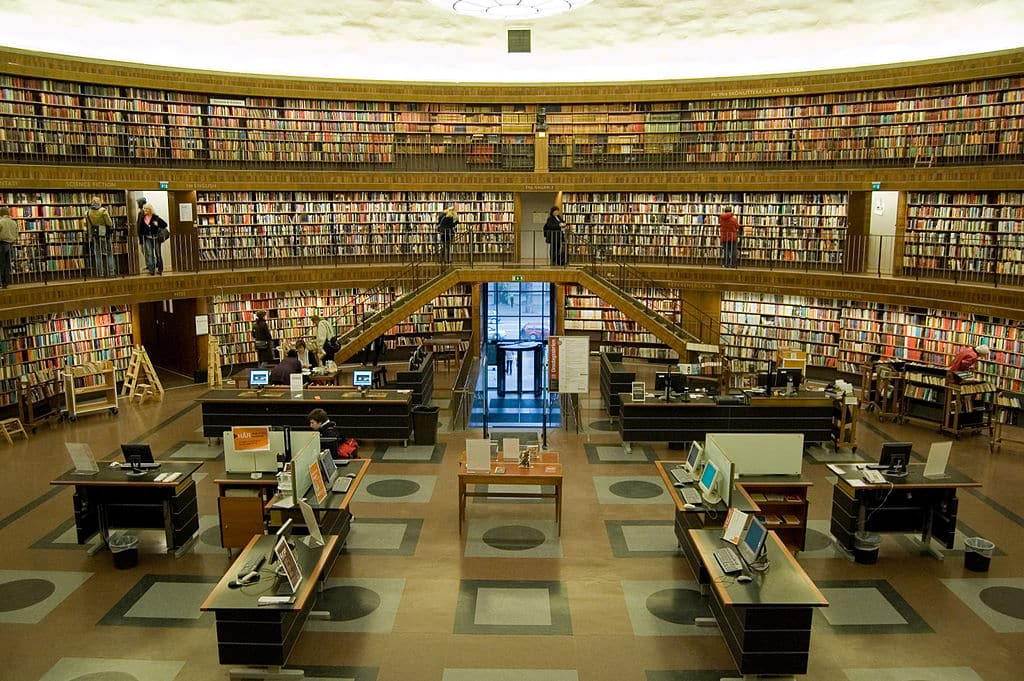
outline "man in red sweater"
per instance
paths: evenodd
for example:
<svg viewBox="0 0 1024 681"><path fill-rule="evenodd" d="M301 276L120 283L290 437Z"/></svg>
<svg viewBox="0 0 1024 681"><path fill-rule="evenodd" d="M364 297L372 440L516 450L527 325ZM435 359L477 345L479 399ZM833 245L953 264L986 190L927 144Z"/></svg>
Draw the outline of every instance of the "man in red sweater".
<svg viewBox="0 0 1024 681"><path fill-rule="evenodd" d="M949 367L949 371L955 372L970 371L974 370L979 358L988 358L990 354L990 349L985 345L980 345L976 347L969 346L962 349L957 353Z"/></svg>
<svg viewBox="0 0 1024 681"><path fill-rule="evenodd" d="M740 226L735 216L733 215L731 206L725 206L722 213L719 217L720 240L722 249L723 266L727 268L736 268L738 260L738 239Z"/></svg>

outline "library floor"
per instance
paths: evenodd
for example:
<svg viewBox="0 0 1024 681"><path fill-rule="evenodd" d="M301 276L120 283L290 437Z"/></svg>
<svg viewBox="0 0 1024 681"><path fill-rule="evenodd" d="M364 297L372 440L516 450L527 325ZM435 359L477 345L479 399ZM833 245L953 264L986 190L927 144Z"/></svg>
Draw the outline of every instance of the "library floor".
<svg viewBox="0 0 1024 681"><path fill-rule="evenodd" d="M672 534L672 507L651 461L679 456L664 446L637 446L627 455L599 406L595 364L590 398L584 401L582 434L554 430L549 443L566 464L564 526L558 536L550 503L479 499L467 506L468 533L458 537L456 470L463 434L446 433L447 413L441 411L442 431L436 448L365 444L362 451L374 464L352 505L357 522L321 598L330 619L309 622L289 662L311 678L368 681L700 681L737 676L718 629L692 626L693 618L709 613ZM215 475L223 469L220 451L201 438L199 409L192 402L202 387L170 389L162 402L122 407L119 416L97 415L39 430L29 441L0 446L0 546L1 681L202 681L227 679L227 668L218 665L214 622L197 608L230 563L218 545ZM815 615L808 679L860 681L1018 681L1024 657L1024 447L1008 445L992 456L984 436L956 441L950 464L985 484L961 494L958 546L941 561L920 554L911 537L886 535L876 565L858 565L835 553L827 537L831 490L823 453L807 454L803 471L811 480L811 531L799 561L832 604ZM74 542L71 491L47 483L70 467L62 442L87 441L99 458L114 459L120 441L150 441L158 458L204 460L198 475L202 522L198 539L180 559L162 553L163 532L140 532L143 553L136 568L118 571L105 551L92 556ZM869 457L885 439L913 439L918 455L938 436L931 425L893 425L866 414L860 425L861 455ZM987 574L964 570L962 543L969 536L988 537L998 548Z"/></svg>

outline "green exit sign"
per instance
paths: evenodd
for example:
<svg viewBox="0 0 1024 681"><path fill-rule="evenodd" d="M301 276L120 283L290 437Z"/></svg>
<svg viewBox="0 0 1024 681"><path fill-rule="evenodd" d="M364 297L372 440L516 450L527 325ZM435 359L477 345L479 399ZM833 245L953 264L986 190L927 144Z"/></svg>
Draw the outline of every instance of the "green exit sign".
<svg viewBox="0 0 1024 681"><path fill-rule="evenodd" d="M162 190L167 190L169 185L170 184L166 181L160 181L159 184L159 188Z"/></svg>
<svg viewBox="0 0 1024 681"><path fill-rule="evenodd" d="M872 182L871 186L872 190L876 190L876 191L881 189L881 182Z"/></svg>
<svg viewBox="0 0 1024 681"><path fill-rule="evenodd" d="M512 277L512 281L515 282L523 282L524 280L524 275L513 275Z"/></svg>

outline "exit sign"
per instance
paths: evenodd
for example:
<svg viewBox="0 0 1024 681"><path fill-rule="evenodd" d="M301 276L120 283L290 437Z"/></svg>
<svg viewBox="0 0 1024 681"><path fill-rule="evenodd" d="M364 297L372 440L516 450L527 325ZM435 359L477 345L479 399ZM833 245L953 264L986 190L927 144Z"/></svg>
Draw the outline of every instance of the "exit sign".
<svg viewBox="0 0 1024 681"><path fill-rule="evenodd" d="M524 275L513 275L512 277L512 281L515 282L523 282L524 280Z"/></svg>
<svg viewBox="0 0 1024 681"><path fill-rule="evenodd" d="M166 181L160 181L159 184L159 188L162 190L167 190L169 185L170 184Z"/></svg>
<svg viewBox="0 0 1024 681"><path fill-rule="evenodd" d="M872 190L876 190L876 191L881 189L881 182L872 182L871 186Z"/></svg>

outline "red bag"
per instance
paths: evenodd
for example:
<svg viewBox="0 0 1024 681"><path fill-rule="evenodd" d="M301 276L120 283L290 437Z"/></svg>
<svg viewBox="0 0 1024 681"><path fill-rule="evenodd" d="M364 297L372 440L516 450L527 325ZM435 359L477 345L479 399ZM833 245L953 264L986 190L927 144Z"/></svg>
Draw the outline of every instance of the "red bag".
<svg viewBox="0 0 1024 681"><path fill-rule="evenodd" d="M359 446L357 440L351 438L347 438L339 443L337 449L338 458L343 459L355 459L359 458L358 452Z"/></svg>

